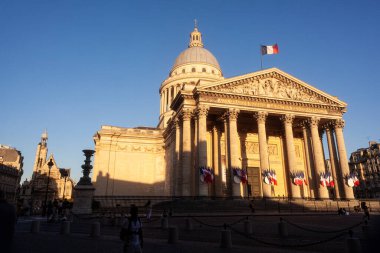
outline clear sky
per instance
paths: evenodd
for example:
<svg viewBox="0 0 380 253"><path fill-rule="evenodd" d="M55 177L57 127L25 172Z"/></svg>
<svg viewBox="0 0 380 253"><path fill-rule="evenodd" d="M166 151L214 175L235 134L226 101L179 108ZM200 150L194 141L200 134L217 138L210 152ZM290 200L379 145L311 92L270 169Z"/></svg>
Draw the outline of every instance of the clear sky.
<svg viewBox="0 0 380 253"><path fill-rule="evenodd" d="M48 130L49 138L48 143L49 153L53 153L59 167L71 168L74 179L79 179L84 158L81 149L94 147L92 137L102 125L112 125L125 127L156 126L158 122L160 84L167 76L175 59L187 46L194 19L198 21L204 44L218 59L225 77L230 77L256 71L260 68L259 45L278 43L281 54L264 57L264 68L276 67L348 103L348 111L345 115L346 125L344 132L348 153L368 145L368 140L380 141L379 85L380 57L380 1L375 0L359 1L322 1L318 0L298 1L279 0L275 1L158 1L94 1L69 0L63 1L47 0L43 1L31 0L19 1L1 0L0 5L0 143L12 146L21 151L24 157L24 177L30 178L37 144L44 129Z"/></svg>

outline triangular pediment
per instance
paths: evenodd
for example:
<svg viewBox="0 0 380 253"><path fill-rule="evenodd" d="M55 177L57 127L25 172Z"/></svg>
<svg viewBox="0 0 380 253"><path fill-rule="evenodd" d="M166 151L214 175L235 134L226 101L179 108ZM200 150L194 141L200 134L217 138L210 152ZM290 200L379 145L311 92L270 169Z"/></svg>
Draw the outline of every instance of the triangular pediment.
<svg viewBox="0 0 380 253"><path fill-rule="evenodd" d="M203 91L227 94L266 98L270 99L287 100L301 102L331 105L342 107L346 107L347 104L339 99L324 92L290 75L276 68L272 68L244 75L226 79L219 82L206 85L201 87L197 87L197 91L201 92Z"/></svg>

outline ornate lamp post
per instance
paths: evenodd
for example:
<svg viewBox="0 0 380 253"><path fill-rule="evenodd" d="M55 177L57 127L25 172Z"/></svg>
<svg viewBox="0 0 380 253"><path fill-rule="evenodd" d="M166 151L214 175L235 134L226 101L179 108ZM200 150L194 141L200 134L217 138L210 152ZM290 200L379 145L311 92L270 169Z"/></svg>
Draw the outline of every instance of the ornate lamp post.
<svg viewBox="0 0 380 253"><path fill-rule="evenodd" d="M91 179L89 176L90 173L93 167L91 164L91 158L95 151L93 150L85 149L87 150L82 150L86 158L84 162L86 163L81 166L82 167L83 177L81 177L78 183L78 185L92 185L91 180Z"/></svg>
<svg viewBox="0 0 380 253"><path fill-rule="evenodd" d="M82 150L86 158L84 162L86 163L82 165L83 178L82 176L74 189L74 198L73 213L82 214L92 214L92 204L95 187L92 185L90 176L89 175L93 167L91 164L91 158L95 152L94 150L86 150Z"/></svg>
<svg viewBox="0 0 380 253"><path fill-rule="evenodd" d="M46 214L47 202L48 194L48 190L50 178L50 175L51 169L54 164L51 158L50 160L47 165L48 165L49 170L48 173L47 183L45 195L44 205L43 212L43 216L47 215Z"/></svg>
<svg viewBox="0 0 380 253"><path fill-rule="evenodd" d="M65 191L67 179L69 176L69 171L66 169L62 169L60 170L61 174L61 178L64 178L64 185L62 199L65 199Z"/></svg>

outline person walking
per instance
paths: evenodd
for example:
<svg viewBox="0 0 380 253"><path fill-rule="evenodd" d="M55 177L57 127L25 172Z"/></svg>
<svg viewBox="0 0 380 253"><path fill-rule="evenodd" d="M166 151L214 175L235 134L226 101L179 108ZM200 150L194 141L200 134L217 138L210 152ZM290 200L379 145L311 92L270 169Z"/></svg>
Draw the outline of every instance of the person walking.
<svg viewBox="0 0 380 253"><path fill-rule="evenodd" d="M5 195L5 192L4 192L0 190L0 238L1 252L7 253L11 253L12 244L14 233L16 221L16 210L14 206L7 202Z"/></svg>
<svg viewBox="0 0 380 253"><path fill-rule="evenodd" d="M138 216L138 210L137 206L133 205L132 204L130 211L130 217L126 219L125 220L122 225L122 227L121 236L124 241L124 247L123 252L126 253L142 253L143 243L142 223L141 222Z"/></svg>

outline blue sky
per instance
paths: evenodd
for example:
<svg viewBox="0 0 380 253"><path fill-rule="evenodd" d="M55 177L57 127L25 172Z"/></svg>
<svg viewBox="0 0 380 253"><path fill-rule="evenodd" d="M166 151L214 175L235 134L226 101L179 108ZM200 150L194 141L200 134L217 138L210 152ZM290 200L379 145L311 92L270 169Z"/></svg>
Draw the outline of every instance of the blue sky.
<svg viewBox="0 0 380 253"><path fill-rule="evenodd" d="M368 140L380 141L379 99L380 85L377 75L379 70L380 56L378 48L380 37L380 1L357 1L279 1L123 1L52 1L17 1L1 0L0 5L0 84L1 94L0 143L12 146L21 151L24 157L24 178L31 176L36 147L45 128L49 134L49 153L53 153L59 166L71 168L74 179L79 179L84 158L81 149L94 147L92 137L102 124L128 127L157 125L159 110L159 86L167 76L176 57L187 47L189 35L193 28L193 20L198 18L199 28L203 35L204 44L218 59L225 77L229 77L256 71L260 68L259 44L279 43L280 55L264 57L264 68L276 67L348 103L348 111L345 115L346 126L344 131L348 153L368 145Z"/></svg>

